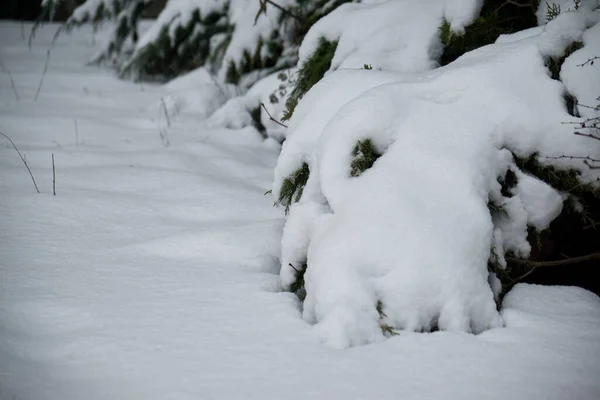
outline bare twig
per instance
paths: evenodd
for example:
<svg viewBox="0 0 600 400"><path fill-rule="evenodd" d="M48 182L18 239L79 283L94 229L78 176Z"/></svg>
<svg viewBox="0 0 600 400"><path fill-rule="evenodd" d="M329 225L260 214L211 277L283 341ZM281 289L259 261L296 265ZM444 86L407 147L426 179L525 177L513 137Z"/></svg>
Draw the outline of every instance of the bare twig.
<svg viewBox="0 0 600 400"><path fill-rule="evenodd" d="M595 61L596 60L600 59L600 56L595 56L588 59L588 60L581 64L580 64L576 66L582 67L588 64L593 65Z"/></svg>
<svg viewBox="0 0 600 400"><path fill-rule="evenodd" d="M55 168L54 155L52 152L52 163L53 181L53 195L56 196L56 179Z"/></svg>
<svg viewBox="0 0 600 400"><path fill-rule="evenodd" d="M595 135L586 133L578 132L574 132L575 135L587 137L598 140L600 140L600 136Z"/></svg>
<svg viewBox="0 0 600 400"><path fill-rule="evenodd" d="M255 17L254 25L256 25L257 21L261 14L267 15L266 14L267 3L268 4L270 4L284 13L290 16L300 22L304 22L304 19L298 16L271 0L258 0L260 4L260 7Z"/></svg>
<svg viewBox="0 0 600 400"><path fill-rule="evenodd" d="M593 170L598 169L600 169L600 165L595 165L591 163L594 162L599 163L600 161L596 160L591 161L585 160L583 162L588 168Z"/></svg>
<svg viewBox="0 0 600 400"><path fill-rule="evenodd" d="M47 50L47 55L45 65L41 79L34 98L34 101L37 101L39 95L41 90L46 73L48 68L50 56L50 49Z"/></svg>
<svg viewBox="0 0 600 400"><path fill-rule="evenodd" d="M593 180L588 182L582 182L567 190L567 193L569 193L578 188L582 186L589 185L596 182L600 182L600 178L597 178ZM590 169L594 169L596 168L592 168Z"/></svg>
<svg viewBox="0 0 600 400"><path fill-rule="evenodd" d="M596 227L600 226L600 222L594 222L588 225L583 227L584 230L591 229L596 229Z"/></svg>
<svg viewBox="0 0 600 400"><path fill-rule="evenodd" d="M573 156L562 154L564 155L558 156L543 156L543 158L550 159L560 159L581 160L586 160L592 162L600 162L600 159L595 159L591 157L587 156Z"/></svg>
<svg viewBox="0 0 600 400"><path fill-rule="evenodd" d="M78 124L77 119L73 118L74 125L75 129L76 141L76 146L78 146L79 142Z"/></svg>
<svg viewBox="0 0 600 400"><path fill-rule="evenodd" d="M558 159L581 160L582 160L585 165L589 168L592 169L600 169L600 159L596 159L589 156L574 156L564 155L564 154L560 156L544 156L544 158L549 159L553 159L557 160Z"/></svg>
<svg viewBox="0 0 600 400"><path fill-rule="evenodd" d="M21 159L25 166L31 178L37 193L39 194L40 192L38 188L37 184L31 171L25 159L15 144L9 136L1 132L0 131L0 135L4 136L7 140L8 139L11 144Z"/></svg>
<svg viewBox="0 0 600 400"><path fill-rule="evenodd" d="M168 136L168 132L167 129L163 129L162 126L159 131L160 137L162 142L165 147L167 147L171 144L170 143Z"/></svg>
<svg viewBox="0 0 600 400"><path fill-rule="evenodd" d="M11 73L10 71L4 64L2 57L0 55L0 68L5 72L6 72L9 77L10 82L14 93L17 100L18 101L20 100L16 87L16 86Z"/></svg>
<svg viewBox="0 0 600 400"><path fill-rule="evenodd" d="M494 9L494 13L496 13L505 6L510 4L515 6L519 8L531 8L535 14L536 7L533 1L529 1L525 3L519 3L518 1L514 0L507 0L499 6L495 11Z"/></svg>
<svg viewBox="0 0 600 400"><path fill-rule="evenodd" d="M264 104L265 103L261 103L262 108L263 108L269 117L270 120L286 128L288 128L288 126L284 124L279 121L278 121L274 118L272 116L269 112Z"/></svg>
<svg viewBox="0 0 600 400"><path fill-rule="evenodd" d="M12 88L17 101L21 100L20 99L16 88L15 83L12 76L11 72L8 70L6 70L7 74L8 74L11 85Z"/></svg>
<svg viewBox="0 0 600 400"><path fill-rule="evenodd" d="M570 265L592 260L600 260L600 252L596 252L586 255L577 257L573 257L562 260L550 261L534 261L526 260L515 258L507 257L506 261L511 263L528 266L535 268L542 267L548 267Z"/></svg>
<svg viewBox="0 0 600 400"><path fill-rule="evenodd" d="M167 126L170 127L171 127L170 117L169 116L166 104L164 100L164 97L161 97L161 103L167 122Z"/></svg>
<svg viewBox="0 0 600 400"><path fill-rule="evenodd" d="M217 86L223 97L223 101L226 101L228 96L226 94L222 87L216 79L216 77L211 73L209 73L209 76L215 85Z"/></svg>

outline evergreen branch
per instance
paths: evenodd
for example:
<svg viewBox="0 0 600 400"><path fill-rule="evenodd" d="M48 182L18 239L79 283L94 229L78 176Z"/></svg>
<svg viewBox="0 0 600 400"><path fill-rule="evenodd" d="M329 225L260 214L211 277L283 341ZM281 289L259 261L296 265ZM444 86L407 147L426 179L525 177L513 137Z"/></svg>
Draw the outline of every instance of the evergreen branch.
<svg viewBox="0 0 600 400"><path fill-rule="evenodd" d="M600 177L588 182L582 182L571 188L567 190L567 193L569 193L578 188L582 186L586 186L596 182L600 182ZM590 169L596 169L599 167L591 166L586 163Z"/></svg>
<svg viewBox="0 0 600 400"><path fill-rule="evenodd" d="M25 166L31 178L37 193L39 194L40 192L34 177L25 159L15 144L9 136L1 132L0 131L0 135L4 136L11 144L21 159Z"/></svg>

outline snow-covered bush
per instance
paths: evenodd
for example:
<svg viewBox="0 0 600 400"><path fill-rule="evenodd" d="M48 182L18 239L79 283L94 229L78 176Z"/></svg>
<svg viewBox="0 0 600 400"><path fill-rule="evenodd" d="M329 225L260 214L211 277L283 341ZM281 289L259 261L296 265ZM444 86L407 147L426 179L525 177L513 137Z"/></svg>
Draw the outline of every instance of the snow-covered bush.
<svg viewBox="0 0 600 400"><path fill-rule="evenodd" d="M218 0L170 0L153 25L138 42L132 55L122 67L121 74L132 76L137 79L153 77L164 78L171 78L204 65L207 59L217 53L221 43L215 40L220 37L222 41L230 28L227 18L229 2Z"/></svg>
<svg viewBox="0 0 600 400"><path fill-rule="evenodd" d="M87 0L74 10L72 14L57 33L58 36L61 31L69 31L84 24L91 24L96 28L109 20L112 24L112 29L102 48L92 59L92 63L110 62L117 65L121 65L123 58L130 54L138 39L138 24L143 12L150 4L152 0ZM33 38L36 27L47 19L52 20L54 14L64 0L44 0L42 4L42 12L32 31Z"/></svg>
<svg viewBox="0 0 600 400"><path fill-rule="evenodd" d="M582 2L578 10L562 12L546 25L521 30L537 19L534 6L519 29L500 28L491 39L486 35L478 42L473 26L484 23L480 14L499 2L451 1L416 2L399 0L343 5L313 26L300 48L300 68L317 52L324 40L337 43L328 73L299 100L292 117L275 173L273 197L286 208L287 218L282 241L281 278L284 287L304 298L303 317L316 325L316 331L327 343L342 347L375 341L400 330L458 330L476 333L503 325L496 304L516 280L537 265L534 261L555 256L562 243L548 250L548 234L563 238L566 232L582 234L590 221L600 219L599 194L600 170L589 167L587 161L600 156L600 141L574 134L568 122L580 124L584 121L570 113L566 98L576 98L580 103L600 91L600 75L584 75L575 62L592 57L600 44L598 1ZM570 257L597 250L600 236L589 228L582 245ZM449 57L446 48L460 42ZM359 69L367 63L376 68Z"/></svg>
<svg viewBox="0 0 600 400"><path fill-rule="evenodd" d="M142 13L151 0L88 0L77 8L61 30L68 30L85 23L91 23L95 26L105 21L112 21L114 28L106 44L92 61L97 62L111 61L122 76L136 79L167 80L199 67L204 66L214 74L220 82L239 84L242 88L247 88L266 76L283 69L292 67L296 65L298 47L304 35L316 21L340 5L351 0L320 0L316 1L298 0L263 1L255 0L169 0L164 9L148 31L138 38L137 24ZM39 23L50 19L63 0L44 0Z"/></svg>

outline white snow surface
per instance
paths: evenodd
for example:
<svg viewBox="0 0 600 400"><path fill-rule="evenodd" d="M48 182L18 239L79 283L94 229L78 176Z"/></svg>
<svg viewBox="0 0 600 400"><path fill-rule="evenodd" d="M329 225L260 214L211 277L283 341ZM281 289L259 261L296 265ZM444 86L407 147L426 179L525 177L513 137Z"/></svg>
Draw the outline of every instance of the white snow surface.
<svg viewBox="0 0 600 400"><path fill-rule="evenodd" d="M238 129L249 126L253 126L253 120L250 113L258 107L260 110L260 121L265 128L267 136L273 139L277 142L281 142L285 139L286 130L285 125L274 121L280 121L283 117L286 102L291 89L280 77L280 73L273 73L255 83L247 92L242 95L231 98L213 113L208 120L208 125L213 128L220 127ZM296 68L285 71L286 76L291 76L296 73Z"/></svg>
<svg viewBox="0 0 600 400"><path fill-rule="evenodd" d="M235 130L209 128L198 114L185 112L174 116L166 130L171 144L165 147L158 132L164 128L151 106L178 88L135 84L116 80L111 71L82 66L95 50L90 44L91 28L63 37L53 49L38 100L34 101L55 25L42 27L31 51L21 38L20 23L0 22L0 131L11 136L30 166L42 193L37 194L18 156L6 140L0 150L0 400L162 399L426 399L596 399L600 397L600 298L579 288L518 285L506 296L501 314L506 325L475 336L461 332L405 333L382 342L342 351L321 344L311 325L302 320L299 303L293 294L281 292L278 257L283 215L263 193L270 184L278 148L263 141L252 127ZM471 89L458 75L479 71L457 68L447 76L433 76L422 83L394 84L375 89L364 99L378 96L402 106L393 118L381 111L391 128L411 122L402 118L412 113L423 116L430 106L426 96L412 104L396 93L421 93L435 83L455 89L445 98L436 97L443 127L449 115L442 106L466 100L483 78L476 74ZM533 94L526 91L536 86L538 99L550 99L561 89L540 76L536 51L516 48L505 68L535 64L523 74L532 81L519 91L524 99L512 108L518 125ZM389 129L396 143L380 142L381 147L418 162L425 156L438 168L449 167L445 159L436 161L438 147L429 155L403 153L394 129ZM376 71L356 71L361 74L371 74L362 90L391 81L390 76ZM332 192L331 176L322 176L325 190L336 213L343 201ZM342 179L340 185L353 192L353 185L372 179L377 165L354 182ZM485 127L477 117L483 98L463 128ZM501 86L510 83L509 74L491 87L489 97L502 95ZM418 200L418 192L427 189L427 183L403 191L416 194L402 202ZM492 51L482 67L497 68L498 59ZM323 161L337 166L337 156L323 149ZM56 196L52 195L52 153L56 164ZM562 107L548 100L556 118L562 117ZM326 226L335 216L315 227L326 240ZM458 198L449 198L459 215L464 209ZM397 244L404 247L416 237L405 236ZM419 143L419 135L407 135L403 140ZM318 214L330 211L324 204L314 208ZM311 105L303 99L296 115ZM432 124L423 118L419 133ZM473 157L473 147L459 153ZM496 120L501 133L507 121ZM334 134L342 120L330 124ZM385 121L369 119L379 128ZM482 207L474 203L474 215ZM356 128L347 133L356 138Z"/></svg>
<svg viewBox="0 0 600 400"><path fill-rule="evenodd" d="M261 6L261 2L254 0L231 0L229 7L229 19L231 24L235 27L232 33L231 39L227 47L221 67L217 75L221 81L225 81L228 65L231 60L237 64L243 59L244 52L253 55L260 40L267 42L270 38L271 34L280 30L281 26L279 19L282 11L267 3L266 13L261 13L257 20L256 18L257 14ZM280 0L275 3L287 10L295 4L295 0ZM263 53L267 51L266 47L262 48Z"/></svg>
<svg viewBox="0 0 600 400"><path fill-rule="evenodd" d="M331 72L301 100L290 122L288 135L276 168L273 195L277 200L284 180L306 162L311 174L299 203L292 206L283 234L281 279L285 288L292 285L299 265L307 264L303 318L314 324L321 340L339 348L381 341L384 337L380 325L416 331L439 329L477 333L502 326L488 281L487 262L493 247L501 259L507 251L527 259L532 246L527 242L527 226L544 229L562 210L563 196L553 188L519 171L509 150L522 157L537 152L544 163L544 156L557 157L563 154L597 158L600 153L600 141L574 135L563 99L564 85L550 78L543 59L561 55L570 42L591 33L600 13L583 10L561 14L537 35L487 46L469 53L445 67L421 73L403 74L364 70ZM358 141L369 139L383 156L358 178L349 176L353 149ZM520 181L510 198L503 197L499 181L509 168L515 170ZM579 160L564 160L563 164L581 170L584 183L599 179L600 171L589 168ZM492 200L503 207L507 215L492 219L486 204ZM589 89L599 94L600 84ZM376 309L383 304L382 314Z"/></svg>
<svg viewBox="0 0 600 400"><path fill-rule="evenodd" d="M300 63L309 58L316 48L321 37L331 41L340 40L330 67L334 70L340 68L361 68L365 63L377 69L407 72L420 71L436 67L438 59L442 51L442 45L438 35L443 17L449 22L453 31L460 32L477 16L483 3L479 0L435 0L429 1L389 0L381 2L362 4L351 3L343 4L327 16L318 21L307 34L299 50Z"/></svg>

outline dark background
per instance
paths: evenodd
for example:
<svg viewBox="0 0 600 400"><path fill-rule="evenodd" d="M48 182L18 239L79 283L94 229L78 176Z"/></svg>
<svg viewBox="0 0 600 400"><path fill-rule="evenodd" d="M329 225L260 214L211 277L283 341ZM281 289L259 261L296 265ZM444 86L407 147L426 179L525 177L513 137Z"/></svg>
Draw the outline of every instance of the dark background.
<svg viewBox="0 0 600 400"><path fill-rule="evenodd" d="M6 19L32 21L36 19L40 13L41 0L0 0L0 19ZM63 5L56 15L54 20L63 21L71 14L75 7L85 1L83 0L65 0ZM149 8L145 14L145 17L150 18L156 17L166 2L166 0L153 0L153 4Z"/></svg>

